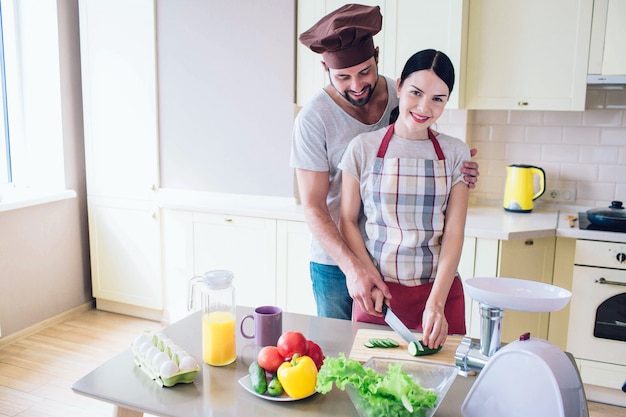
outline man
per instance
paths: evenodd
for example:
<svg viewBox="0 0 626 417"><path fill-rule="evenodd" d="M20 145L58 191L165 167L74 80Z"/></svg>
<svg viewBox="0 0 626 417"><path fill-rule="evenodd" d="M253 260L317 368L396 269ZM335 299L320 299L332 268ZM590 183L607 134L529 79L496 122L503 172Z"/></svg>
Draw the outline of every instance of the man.
<svg viewBox="0 0 626 417"><path fill-rule="evenodd" d="M337 167L349 142L360 133L377 130L388 125L391 112L398 104L394 81L378 74L378 47L374 47L373 36L380 31L382 24L381 8L348 4L325 16L299 38L303 44L322 56L322 64L329 77L329 84L306 104L297 116L294 127L291 166L295 168L304 215L313 236L310 254L310 269L318 315L351 320L352 300L366 313L381 316L382 312L374 310L371 293L375 287L387 298L392 298L378 271L367 268L351 251L342 238L338 229L341 182L341 172ZM472 188L478 175L478 165L468 160L463 171Z"/></svg>

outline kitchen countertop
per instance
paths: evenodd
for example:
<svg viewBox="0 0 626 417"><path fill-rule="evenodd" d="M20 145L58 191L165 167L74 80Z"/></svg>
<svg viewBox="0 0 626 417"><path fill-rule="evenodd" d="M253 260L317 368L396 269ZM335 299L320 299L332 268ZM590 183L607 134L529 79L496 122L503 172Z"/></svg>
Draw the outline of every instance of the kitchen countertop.
<svg viewBox="0 0 626 417"><path fill-rule="evenodd" d="M249 216L297 221L304 221L304 215L302 207L292 198L221 194L191 191L167 189L159 189L158 194L159 206L164 209L192 211L221 214ZM466 236L484 238L490 238L504 240L538 238L555 236L558 218L558 210L538 208L530 213L514 213L506 212L501 206L493 205L471 205L468 211L466 226Z"/></svg>
<svg viewBox="0 0 626 417"><path fill-rule="evenodd" d="M468 209L465 232L467 237L490 238L502 240L510 240L540 238L555 236L559 212L556 210L538 208L529 213L517 213L505 211L501 206L487 205L472 205Z"/></svg>
<svg viewBox="0 0 626 417"><path fill-rule="evenodd" d="M203 364L193 383L177 385L171 388L160 387L135 366L130 348L101 365L73 384L72 389L77 393L117 405L117 416L138 417L145 413L168 417L232 416L327 416L331 415L354 416L358 415L347 394L335 387L326 395L316 394L306 399L292 402L275 402L257 398L239 385L238 380L248 374L248 366L259 351L252 340L244 339L237 331L237 358L234 363L223 367L213 367ZM336 356L341 352L349 355L355 335L360 328L382 329L389 330L384 326L284 312L283 317L283 331L294 330L299 331L322 347L326 356ZM159 331L173 340L191 355L200 361L202 356L201 331L201 314L197 312ZM462 403L476 377L465 377L458 375L436 413L436 417L459 417ZM238 320L253 311L251 307L237 307Z"/></svg>
<svg viewBox="0 0 626 417"><path fill-rule="evenodd" d="M588 209L582 209L578 210L563 210L559 213L556 233L557 237L593 240L623 243L626 243L626 233L620 232L611 232L591 230L581 230L578 226L578 221L574 222L574 226L570 227L567 216L573 216L578 218L579 212L584 212Z"/></svg>
<svg viewBox="0 0 626 417"><path fill-rule="evenodd" d="M536 207L531 213L515 213L506 211L498 204L475 204L468 207L465 235L469 237L511 240L540 238L553 236L580 239L587 239L620 242L626 243L626 233L580 230L577 225L570 227L566 216L570 215L578 217L578 213L589 209L584 207L563 209ZM225 194L169 189L159 189L157 198L159 206L164 209L202 212L220 214L248 216L294 221L304 221L304 213L301 205L293 198Z"/></svg>

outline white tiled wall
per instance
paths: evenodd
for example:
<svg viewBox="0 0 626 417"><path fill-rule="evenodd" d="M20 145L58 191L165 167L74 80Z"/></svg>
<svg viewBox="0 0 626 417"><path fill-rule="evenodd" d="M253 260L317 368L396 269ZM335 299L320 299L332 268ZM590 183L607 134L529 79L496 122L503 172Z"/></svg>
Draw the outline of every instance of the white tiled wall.
<svg viewBox="0 0 626 417"><path fill-rule="evenodd" d="M539 166L545 170L547 187L574 190L576 200L556 203L548 199L547 193L534 202L536 206L556 204L577 205L595 207L608 205L612 200L626 201L626 89L588 89L586 112L483 111L450 110L445 112L436 127L449 134L466 140L471 147L479 149L475 159L480 165L480 178L476 189L471 192L472 201L502 202L506 173L506 166L510 164L526 164Z"/></svg>

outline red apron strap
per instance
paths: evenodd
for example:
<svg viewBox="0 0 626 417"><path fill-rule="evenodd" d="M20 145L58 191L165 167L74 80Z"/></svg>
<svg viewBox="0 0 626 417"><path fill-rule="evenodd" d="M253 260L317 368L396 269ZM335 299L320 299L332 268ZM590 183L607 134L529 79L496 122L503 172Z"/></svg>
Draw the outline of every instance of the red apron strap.
<svg viewBox="0 0 626 417"><path fill-rule="evenodd" d="M428 132L429 138L433 144L434 147L439 160L444 160L445 158L439 143L438 141L431 130L432 129L428 129Z"/></svg>
<svg viewBox="0 0 626 417"><path fill-rule="evenodd" d="M394 125L396 124L391 124L388 128L379 148L377 155L378 158L382 158L385 156L388 146L393 135L394 129Z"/></svg>
<svg viewBox="0 0 626 417"><path fill-rule="evenodd" d="M394 125L396 124L391 124L388 128L379 147L377 154L377 158L384 158L385 155L394 132ZM439 160L444 160L445 157L438 141L434 135L431 129L428 129L428 134L431 141L435 149L437 156Z"/></svg>

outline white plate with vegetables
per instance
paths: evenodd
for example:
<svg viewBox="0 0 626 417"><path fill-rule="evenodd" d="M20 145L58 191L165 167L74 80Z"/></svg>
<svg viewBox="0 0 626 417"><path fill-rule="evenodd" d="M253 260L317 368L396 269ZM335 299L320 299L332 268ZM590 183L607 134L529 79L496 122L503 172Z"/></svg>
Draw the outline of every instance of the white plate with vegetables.
<svg viewBox="0 0 626 417"><path fill-rule="evenodd" d="M298 399L290 397L284 392L279 396L272 396L266 393L262 394L257 393L253 388L250 379L250 375L248 374L240 379L239 383L245 390L258 397L266 400L280 402L285 402L296 401L304 399L304 398L298 398ZM305 398L307 398L315 394L315 392L309 396Z"/></svg>

